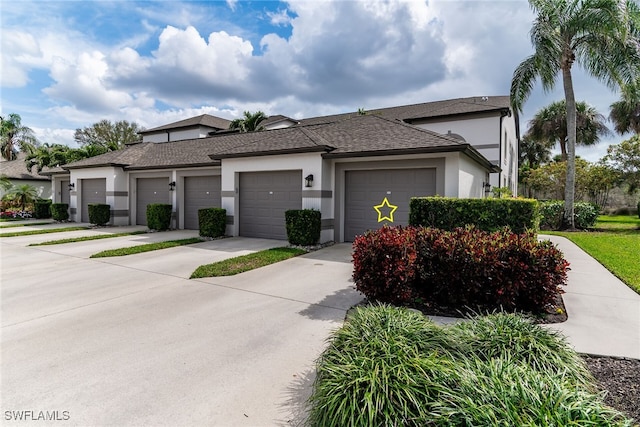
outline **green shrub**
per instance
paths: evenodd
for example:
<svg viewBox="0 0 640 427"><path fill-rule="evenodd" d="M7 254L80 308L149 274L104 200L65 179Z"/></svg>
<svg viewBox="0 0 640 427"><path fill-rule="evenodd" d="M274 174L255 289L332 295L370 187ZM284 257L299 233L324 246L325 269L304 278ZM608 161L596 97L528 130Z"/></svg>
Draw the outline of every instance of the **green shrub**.
<svg viewBox="0 0 640 427"><path fill-rule="evenodd" d="M400 304L409 304L418 299L428 304L432 303L459 310L478 309L483 311L496 309L528 311L541 314L555 299L560 290L559 286L566 283L568 263L563 259L562 254L549 241L539 242L533 233L515 234L505 230L490 233L470 227L447 231L435 228L397 227L386 227L357 236L353 244L353 279L357 290L372 300Z"/></svg>
<svg viewBox="0 0 640 427"><path fill-rule="evenodd" d="M216 208L207 208L198 210L199 231L199 235L205 237L220 237L225 235L226 231L226 209Z"/></svg>
<svg viewBox="0 0 640 427"><path fill-rule="evenodd" d="M321 232L321 212L316 210L308 209L290 210L285 211L286 230L289 243L293 245L314 245L319 241Z"/></svg>
<svg viewBox="0 0 640 427"><path fill-rule="evenodd" d="M51 207L52 201L49 199L39 199L34 202L34 210L33 214L34 218L39 219L51 218Z"/></svg>
<svg viewBox="0 0 640 427"><path fill-rule="evenodd" d="M564 209L564 202L556 200L540 202L540 211L541 215L540 228L547 230L557 230L561 229L563 225ZM576 202L574 205L574 223L576 228L583 229L594 227L599 213L598 207L590 203L584 202Z"/></svg>
<svg viewBox="0 0 640 427"><path fill-rule="evenodd" d="M161 231L170 229L172 210L172 204L148 204L146 212L147 225L149 229Z"/></svg>
<svg viewBox="0 0 640 427"><path fill-rule="evenodd" d="M421 226L438 228L446 230L473 225L479 229L487 231L493 231L508 227L515 233L522 233L528 230L537 231L539 227L539 209L537 201L530 199L498 198L470 199L463 199L439 197L420 197L411 199L410 204L409 224L413 226Z"/></svg>
<svg viewBox="0 0 640 427"><path fill-rule="evenodd" d="M558 334L534 324L518 315L500 313L484 317L477 317L452 326L437 326L420 314L388 306L373 306L356 309L341 328L332 334L328 346L316 363L317 373L311 393L308 424L314 426L499 426L569 425L630 426L632 422L616 411L606 406L582 360Z"/></svg>
<svg viewBox="0 0 640 427"><path fill-rule="evenodd" d="M88 204L89 222L99 226L103 226L110 222L110 205L106 204Z"/></svg>
<svg viewBox="0 0 640 427"><path fill-rule="evenodd" d="M57 221L67 221L69 218L69 213L68 211L69 205L65 203L53 203L50 208L51 210L52 218Z"/></svg>
<svg viewBox="0 0 640 427"><path fill-rule="evenodd" d="M638 201L637 208L638 214L639 219L640 217L640 201Z"/></svg>

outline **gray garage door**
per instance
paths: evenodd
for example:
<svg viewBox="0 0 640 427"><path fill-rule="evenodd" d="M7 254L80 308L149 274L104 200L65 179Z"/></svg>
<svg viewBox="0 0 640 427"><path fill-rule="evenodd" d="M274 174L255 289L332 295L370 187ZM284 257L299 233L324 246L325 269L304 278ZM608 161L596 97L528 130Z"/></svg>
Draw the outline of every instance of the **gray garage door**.
<svg viewBox="0 0 640 427"><path fill-rule="evenodd" d="M241 236L286 240L286 233L284 211L292 209L302 209L302 171L279 171L277 172L253 172L240 174L239 217L239 232Z"/></svg>
<svg viewBox="0 0 640 427"><path fill-rule="evenodd" d="M81 200L82 205L81 214L81 222L89 222L88 205L96 203L105 204L106 202L106 179L83 179L81 182Z"/></svg>
<svg viewBox="0 0 640 427"><path fill-rule="evenodd" d="M345 172L345 230L344 235L345 241L353 241L355 236L363 233L367 230L381 228L384 224L393 225L408 225L410 197L436 195L436 172L434 168L424 169L363 170ZM386 197L388 203L383 203ZM392 212L394 206L398 208Z"/></svg>
<svg viewBox="0 0 640 427"><path fill-rule="evenodd" d="M147 225L146 214L146 208L148 204L160 203L165 204L171 204L169 185L169 178L166 177L162 178L137 178L136 223L136 225Z"/></svg>
<svg viewBox="0 0 640 427"><path fill-rule="evenodd" d="M220 176L198 176L194 177L184 177L184 228L196 230L199 229L198 214L199 209L221 206L221 180Z"/></svg>

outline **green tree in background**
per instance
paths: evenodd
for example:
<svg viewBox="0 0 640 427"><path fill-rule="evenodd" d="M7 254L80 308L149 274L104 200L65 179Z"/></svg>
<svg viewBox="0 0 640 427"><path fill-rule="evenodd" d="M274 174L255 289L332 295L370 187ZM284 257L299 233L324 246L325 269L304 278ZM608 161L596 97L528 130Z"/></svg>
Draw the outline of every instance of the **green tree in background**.
<svg viewBox="0 0 640 427"><path fill-rule="evenodd" d="M37 144L37 141L32 130L28 127L22 125L20 115L12 113L7 116L0 117L0 155L6 160L16 160L18 151L21 151L28 154L32 152Z"/></svg>
<svg viewBox="0 0 640 427"><path fill-rule="evenodd" d="M638 83L626 86L622 90L621 99L610 106L610 119L614 124L614 128L620 135L629 132L640 133L640 81Z"/></svg>
<svg viewBox="0 0 640 427"><path fill-rule="evenodd" d="M129 122L124 120L113 123L108 120L103 120L83 129L76 129L74 135L74 139L81 147L90 146L102 147L105 151L115 151L123 148L128 144L138 143L142 141L142 137L138 133L144 129L134 122Z"/></svg>
<svg viewBox="0 0 640 427"><path fill-rule="evenodd" d="M520 112L539 77L545 91L549 91L555 87L557 76L562 77L567 113L567 169L564 199L565 203L564 216L565 226L574 229L574 204L576 181L575 149L577 138L577 117L572 71L575 62L591 75L612 88L625 84L635 83L640 80L640 53L639 44L640 24L640 8L634 0L528 0L536 15L530 32L534 53L518 65L513 75L510 94L513 108Z"/></svg>
<svg viewBox="0 0 640 427"><path fill-rule="evenodd" d="M243 118L234 119L229 126L230 130L237 129L241 132L248 132L261 131L265 129L260 123L267 119L267 117L262 111L258 111L254 113L248 111L244 111Z"/></svg>

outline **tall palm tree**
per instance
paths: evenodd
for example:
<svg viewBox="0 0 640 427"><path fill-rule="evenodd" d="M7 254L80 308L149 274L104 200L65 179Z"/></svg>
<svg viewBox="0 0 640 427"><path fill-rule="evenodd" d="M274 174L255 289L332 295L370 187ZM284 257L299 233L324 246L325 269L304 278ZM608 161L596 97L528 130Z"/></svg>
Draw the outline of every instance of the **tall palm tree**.
<svg viewBox="0 0 640 427"><path fill-rule="evenodd" d="M232 121L229 127L230 130L237 129L241 132L246 132L261 131L265 129L260 123L268 118L262 111L258 111L254 113L248 111L244 111L243 118L239 118Z"/></svg>
<svg viewBox="0 0 640 427"><path fill-rule="evenodd" d="M31 128L21 125L21 117L17 114L12 113L7 116L0 118L0 136L1 140L0 149L0 155L6 160L14 160L17 158L18 148L29 155L33 150L36 143L36 139Z"/></svg>
<svg viewBox="0 0 640 427"><path fill-rule="evenodd" d="M564 219L569 228L574 228L575 167L576 124L576 104L573 86L572 67L576 62L591 75L612 88L622 84L628 84L640 80L640 51L639 47L640 23L640 6L633 0L528 0L536 15L530 33L535 52L518 65L513 75L510 94L513 108L520 111L539 77L544 90L548 91L554 88L558 75L562 75L562 80L567 110L567 174L566 178Z"/></svg>
<svg viewBox="0 0 640 427"><path fill-rule="evenodd" d="M537 140L533 138L528 134L525 134L521 140L519 147L519 166L521 167L525 166L533 169L538 167L542 164L547 163L551 160L551 148L553 144L546 140Z"/></svg>
<svg viewBox="0 0 640 427"><path fill-rule="evenodd" d="M636 83L625 87L622 90L621 99L610 106L610 119L614 124L614 128L620 135L629 132L634 132L640 135L640 83Z"/></svg>
<svg viewBox="0 0 640 427"><path fill-rule="evenodd" d="M537 112L529 123L529 128L527 135L535 141L541 142L552 146L558 143L561 150L561 157L562 161L567 161L567 153L566 144L568 135L566 102L562 100L553 103ZM582 101L576 103L576 144L588 146L597 144L600 140L600 137L610 136L612 134L605 124L606 118L593 107Z"/></svg>

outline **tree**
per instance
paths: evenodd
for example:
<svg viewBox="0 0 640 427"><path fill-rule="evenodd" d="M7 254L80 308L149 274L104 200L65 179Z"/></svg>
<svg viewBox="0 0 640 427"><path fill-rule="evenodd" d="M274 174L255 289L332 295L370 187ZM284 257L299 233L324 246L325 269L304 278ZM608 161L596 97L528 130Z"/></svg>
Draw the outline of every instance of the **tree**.
<svg viewBox="0 0 640 427"><path fill-rule="evenodd" d="M0 189L5 191L9 189L13 185L11 181L6 175L2 174L1 176L0 174Z"/></svg>
<svg viewBox="0 0 640 427"><path fill-rule="evenodd" d="M602 159L605 163L620 171L623 179L628 185L628 190L629 194L633 194L640 186L640 135L637 134L629 139L624 141L619 144L610 146L606 156Z"/></svg>
<svg viewBox="0 0 640 427"><path fill-rule="evenodd" d="M614 124L614 129L620 134L631 132L640 133L640 82L626 86L622 89L622 93L620 101L614 102L610 107L610 119Z"/></svg>
<svg viewBox="0 0 640 427"><path fill-rule="evenodd" d="M22 211L24 211L27 204L32 203L38 198L38 194L36 189L34 186L27 184L12 186L8 191L3 197L4 200L8 200L12 202L20 205Z"/></svg>
<svg viewBox="0 0 640 427"><path fill-rule="evenodd" d="M103 120L83 129L76 129L74 136L74 140L82 146L92 145L104 148L107 151L114 151L123 148L128 144L137 143L142 141L142 137L137 133L145 129L134 122L129 122L124 120L113 123L108 120Z"/></svg>
<svg viewBox="0 0 640 427"><path fill-rule="evenodd" d="M545 163L549 163L551 156L551 148L552 144L545 140L537 140L533 138L528 134L525 134L521 140L519 147L519 166L521 167L536 168Z"/></svg>
<svg viewBox="0 0 640 427"><path fill-rule="evenodd" d="M575 149L577 137L576 104L573 86L572 67L576 62L591 75L612 88L637 81L640 77L640 51L638 47L640 31L640 7L632 0L528 0L536 15L530 32L534 53L519 64L513 74L510 93L513 108L520 112L539 77L544 90L548 91L554 88L558 74L562 77L567 113L567 172L566 177L564 219L567 227L574 229L574 204L576 177Z"/></svg>
<svg viewBox="0 0 640 427"><path fill-rule="evenodd" d="M560 147L562 161L567 161L567 153L566 144L568 135L566 102L562 100L553 103L537 112L529 123L529 128L527 136L540 143L552 146L558 143ZM605 124L605 117L594 108L582 101L576 103L576 144L588 146L597 144L600 140L600 137L610 136L612 134Z"/></svg>
<svg viewBox="0 0 640 427"><path fill-rule="evenodd" d="M34 151L25 158L26 169L31 172L34 166L35 166L39 174L45 167L55 167L63 165L69 162L68 159L69 153L72 149L66 145L45 143L43 145L36 147Z"/></svg>
<svg viewBox="0 0 640 427"><path fill-rule="evenodd" d="M22 151L28 154L32 152L37 142L33 132L30 128L22 125L20 115L12 113L7 116L0 118L0 139L1 137L0 155L6 160L16 160L18 151Z"/></svg>
<svg viewBox="0 0 640 427"><path fill-rule="evenodd" d="M259 124L267 118L267 117L262 111L258 111L254 113L248 111L244 111L243 118L234 119L230 124L229 129L233 130L236 129L242 132L246 132L261 131L265 128Z"/></svg>

